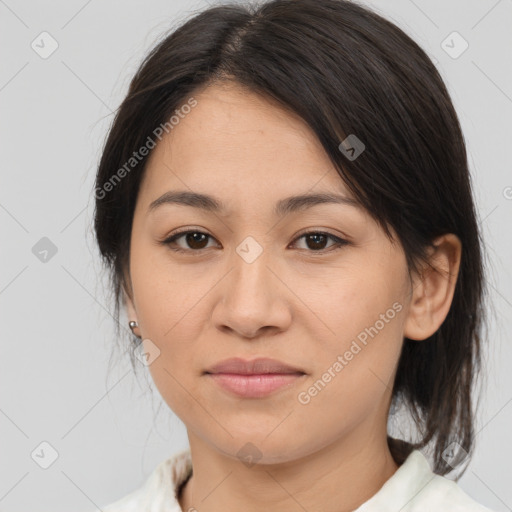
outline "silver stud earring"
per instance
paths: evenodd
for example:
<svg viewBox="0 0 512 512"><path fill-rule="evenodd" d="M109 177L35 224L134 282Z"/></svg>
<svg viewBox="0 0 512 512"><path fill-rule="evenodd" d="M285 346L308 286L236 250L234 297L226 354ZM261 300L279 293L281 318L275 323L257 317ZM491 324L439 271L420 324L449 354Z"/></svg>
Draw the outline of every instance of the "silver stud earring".
<svg viewBox="0 0 512 512"><path fill-rule="evenodd" d="M129 326L132 332L136 337L140 339L141 337L134 333L134 328L137 327L138 327L138 323L135 321L130 321L129 324Z"/></svg>

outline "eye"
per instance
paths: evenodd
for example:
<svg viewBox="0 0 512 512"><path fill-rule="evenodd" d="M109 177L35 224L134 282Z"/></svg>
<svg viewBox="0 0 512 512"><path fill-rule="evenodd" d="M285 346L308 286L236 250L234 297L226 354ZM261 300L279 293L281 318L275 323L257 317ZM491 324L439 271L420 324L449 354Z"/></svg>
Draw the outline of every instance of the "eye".
<svg viewBox="0 0 512 512"><path fill-rule="evenodd" d="M310 253L311 252L327 252L334 249L331 248L340 248L348 244L349 242L341 238L325 232L315 231L310 231L299 236L294 242L295 243L299 240L304 239L307 248L311 249ZM325 244L330 238L334 243L327 249L325 248Z"/></svg>
<svg viewBox="0 0 512 512"><path fill-rule="evenodd" d="M206 233L196 230L184 230L170 236L161 242L164 245L171 246L171 249L177 252L197 252L203 249L207 248L208 239L212 237ZM184 238L185 242L188 246L184 248L179 246L176 248L177 240Z"/></svg>
<svg viewBox="0 0 512 512"><path fill-rule="evenodd" d="M187 253L195 252L197 253L204 249L208 248L208 240L214 238L204 232L196 230L184 230L173 234L159 243L170 247L174 251ZM295 245L299 240L304 239L306 246L306 250L309 249L309 252L328 252L332 250L347 245L349 242L341 238L325 232L317 231L310 231L296 238L291 245ZM177 242L183 238L187 247L180 246ZM326 248L325 245L330 240L334 242Z"/></svg>

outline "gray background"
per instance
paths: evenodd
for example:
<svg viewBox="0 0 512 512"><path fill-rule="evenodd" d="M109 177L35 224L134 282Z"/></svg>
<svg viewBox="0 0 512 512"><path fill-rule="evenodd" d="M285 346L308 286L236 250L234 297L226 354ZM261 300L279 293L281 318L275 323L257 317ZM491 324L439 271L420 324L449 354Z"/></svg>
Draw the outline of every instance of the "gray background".
<svg viewBox="0 0 512 512"><path fill-rule="evenodd" d="M153 397L145 391L151 386L150 377L135 380L126 359L108 371L114 329L104 278L92 236L93 180L104 137L114 109L120 104L139 61L161 34L208 4L183 0L137 0L23 2L16 0L0 0L0 37L2 52L0 80L2 184L0 191L0 215L2 234L0 301L2 345L0 403L1 452L0 511L93 511L139 487L156 464L187 445L185 428L155 393ZM476 455L459 485L474 498L497 511L512 510L510 428L512 424L511 319L512 195L511 148L512 80L510 52L512 48L512 0L449 1L395 0L363 2L400 26L420 44L434 60L447 84L465 132L478 209L491 263L491 327L486 355L486 372L478 430ZM34 40L39 52L51 50L51 41L44 30L59 44L55 53L44 59L30 46ZM456 31L470 46L456 58L464 42L451 34ZM39 466L50 461L54 449L59 456L47 470ZM49 248L45 262L42 258L41 248Z"/></svg>

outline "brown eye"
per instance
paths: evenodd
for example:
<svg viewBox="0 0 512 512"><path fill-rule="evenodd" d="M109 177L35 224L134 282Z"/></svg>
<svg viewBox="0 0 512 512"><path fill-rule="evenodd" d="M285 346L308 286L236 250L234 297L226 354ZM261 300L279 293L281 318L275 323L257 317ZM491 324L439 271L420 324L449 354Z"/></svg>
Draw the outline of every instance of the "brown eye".
<svg viewBox="0 0 512 512"><path fill-rule="evenodd" d="M178 252L198 252L207 248L208 240L212 238L211 236L204 232L193 230L188 230L177 233L169 237L161 242L162 244L171 246L171 249ZM183 239L186 245L179 245L176 241Z"/></svg>
<svg viewBox="0 0 512 512"><path fill-rule="evenodd" d="M201 249L205 248L208 240L208 235L198 232L191 232L184 235L186 242L190 248L195 249Z"/></svg>
<svg viewBox="0 0 512 512"><path fill-rule="evenodd" d="M320 232L310 232L302 235L296 239L296 241L304 239L306 243L306 249L309 249L310 252L317 252L328 251L332 248L338 248L348 244L349 243L345 240L335 236L328 233ZM325 247L329 240L331 240L334 242L329 246Z"/></svg>
<svg viewBox="0 0 512 512"><path fill-rule="evenodd" d="M164 245L170 246L171 249L177 252L187 252L191 253L196 252L198 253L207 248L209 239L215 240L211 236L203 232L195 230L189 230L173 234L169 237L161 242ZM298 237L292 245L296 244L298 240L304 239L306 243L305 250L309 252L316 252L321 253L336 249L348 244L346 240L324 232L309 232ZM178 240L183 240L185 245L178 244ZM334 243L327 245L330 239Z"/></svg>
<svg viewBox="0 0 512 512"><path fill-rule="evenodd" d="M325 248L325 244L328 242L328 238L326 235L322 234L308 234L310 235L306 235L306 242L308 245L308 247L314 250L320 250Z"/></svg>

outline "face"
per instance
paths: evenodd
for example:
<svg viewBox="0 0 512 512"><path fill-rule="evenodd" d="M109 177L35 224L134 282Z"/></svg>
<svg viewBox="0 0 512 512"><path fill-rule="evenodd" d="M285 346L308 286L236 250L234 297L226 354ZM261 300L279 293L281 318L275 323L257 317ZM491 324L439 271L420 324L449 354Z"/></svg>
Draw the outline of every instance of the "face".
<svg viewBox="0 0 512 512"><path fill-rule="evenodd" d="M394 374L403 340L410 288L405 256L399 243L392 243L368 213L356 204L312 131L300 118L233 84L213 85L193 95L198 104L172 128L151 153L135 208L130 251L131 298L128 304L130 319L136 319L147 351L159 354L148 367L160 394L192 434L222 453L234 455L249 442L258 447L264 462L283 462L305 456L335 442L366 435L378 428L385 435L387 412ZM265 394L244 396L222 387L220 378L204 373L216 363L235 356L249 361L258 357L274 358L302 372L282 379L286 384ZM153 202L171 191L210 195L222 208L211 209L213 201ZM320 194L345 197L341 202L287 201L290 197ZM250 389L247 378L236 382L246 391Z"/></svg>

